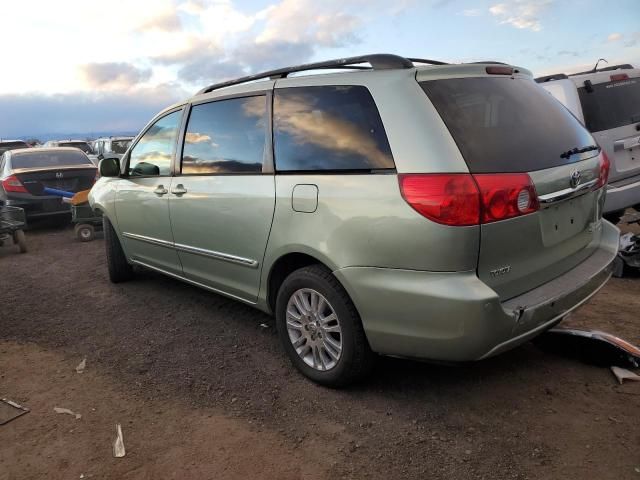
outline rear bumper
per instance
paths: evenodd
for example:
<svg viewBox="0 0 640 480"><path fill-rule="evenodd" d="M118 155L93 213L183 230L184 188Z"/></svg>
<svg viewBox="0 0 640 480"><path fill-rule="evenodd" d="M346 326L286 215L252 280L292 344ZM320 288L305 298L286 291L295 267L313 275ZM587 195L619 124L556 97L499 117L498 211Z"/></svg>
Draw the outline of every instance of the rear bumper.
<svg viewBox="0 0 640 480"><path fill-rule="evenodd" d="M38 217L65 214L70 214L70 205L62 202L61 198L52 196L36 197L31 196L19 197L13 195L3 201L7 205L23 208L27 217Z"/></svg>
<svg viewBox="0 0 640 480"><path fill-rule="evenodd" d="M628 181L614 182L608 184L604 209L604 213L608 213L622 210L640 203L640 175Z"/></svg>
<svg viewBox="0 0 640 480"><path fill-rule="evenodd" d="M333 272L346 288L360 313L365 331L372 349L380 354L445 361L472 361L492 356L517 346L557 323L566 315L584 303L604 285L611 275L611 266L618 249L618 229L604 221L601 242L590 257L573 269L540 287L505 302L500 302L498 295L472 272L431 272L362 267L349 267Z"/></svg>

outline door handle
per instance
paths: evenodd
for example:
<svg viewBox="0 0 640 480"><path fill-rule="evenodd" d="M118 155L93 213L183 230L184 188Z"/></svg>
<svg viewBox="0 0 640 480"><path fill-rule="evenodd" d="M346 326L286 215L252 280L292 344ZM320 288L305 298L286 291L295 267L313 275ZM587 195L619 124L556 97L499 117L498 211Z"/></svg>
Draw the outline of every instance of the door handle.
<svg viewBox="0 0 640 480"><path fill-rule="evenodd" d="M168 191L163 185L159 185L154 189L153 193L159 196L160 196L164 195L168 193Z"/></svg>
<svg viewBox="0 0 640 480"><path fill-rule="evenodd" d="M172 193L178 196L180 196L186 193L187 193L187 191L182 184L179 184L172 188Z"/></svg>

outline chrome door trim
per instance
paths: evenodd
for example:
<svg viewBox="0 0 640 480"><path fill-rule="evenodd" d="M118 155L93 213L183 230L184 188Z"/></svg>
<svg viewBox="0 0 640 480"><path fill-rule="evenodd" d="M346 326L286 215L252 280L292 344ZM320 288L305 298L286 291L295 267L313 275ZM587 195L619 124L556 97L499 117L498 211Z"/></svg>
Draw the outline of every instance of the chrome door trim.
<svg viewBox="0 0 640 480"><path fill-rule="evenodd" d="M187 278L183 276L169 272L160 268L153 266L138 260L132 257L131 262L163 274L190 284L204 289L242 302L251 305L256 305L256 301L251 301L246 299L226 292L206 285Z"/></svg>
<svg viewBox="0 0 640 480"><path fill-rule="evenodd" d="M540 195L538 198L543 208L556 202L575 197L586 193L597 183L598 179L594 179L575 188L568 188L544 195Z"/></svg>
<svg viewBox="0 0 640 480"><path fill-rule="evenodd" d="M246 258L224 253L181 244L174 244L176 250L203 256L246 266L252 268L258 268L258 261Z"/></svg>
<svg viewBox="0 0 640 480"><path fill-rule="evenodd" d="M163 240L136 234L126 232L122 232L123 237L140 241L163 247L170 248L174 248L173 242Z"/></svg>
<svg viewBox="0 0 640 480"><path fill-rule="evenodd" d="M182 244L178 244L171 242L151 237L125 232L121 234L126 238L132 239L163 247L175 249L175 250L224 261L245 266L251 268L258 268L259 262L255 260L215 251L200 248Z"/></svg>

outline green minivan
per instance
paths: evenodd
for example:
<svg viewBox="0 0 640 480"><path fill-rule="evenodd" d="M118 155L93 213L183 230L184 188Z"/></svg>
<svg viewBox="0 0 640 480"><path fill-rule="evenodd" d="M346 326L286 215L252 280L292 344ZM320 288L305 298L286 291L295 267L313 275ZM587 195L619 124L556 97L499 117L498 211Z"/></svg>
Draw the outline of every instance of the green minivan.
<svg viewBox="0 0 640 480"><path fill-rule="evenodd" d="M109 276L114 283L132 278L134 265L148 268L256 307L275 316L279 336L292 363L307 377L327 386L343 386L370 372L376 354L451 362L479 360L510 349L553 326L595 294L607 282L618 245L618 229L601 218L610 163L589 132L567 110L536 84L527 69L496 63L446 65L441 62L379 54L280 69L207 87L190 99L161 111L141 132L121 159L107 158L100 161L101 178L92 189L89 203L103 214Z"/></svg>

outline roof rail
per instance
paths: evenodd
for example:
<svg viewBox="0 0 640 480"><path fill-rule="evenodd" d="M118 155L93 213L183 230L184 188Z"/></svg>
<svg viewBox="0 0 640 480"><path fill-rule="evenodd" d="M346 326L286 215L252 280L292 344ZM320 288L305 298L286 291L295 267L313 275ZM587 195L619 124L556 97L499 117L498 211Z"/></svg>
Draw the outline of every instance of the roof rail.
<svg viewBox="0 0 640 480"><path fill-rule="evenodd" d="M446 63L432 60L416 59L412 59L390 54L372 54L305 64L277 69L247 76L232 80L211 85L200 90L197 94L204 94L222 88L267 78L274 79L285 78L292 73L312 70L327 69L376 70L401 69L408 69L414 67L413 62L420 63L427 63L435 65L441 65ZM371 67L359 65L363 63L369 63Z"/></svg>
<svg viewBox="0 0 640 480"><path fill-rule="evenodd" d="M621 65L616 65L605 67L598 69L594 69L587 71L570 74L569 76L574 76L592 73L594 73L612 71L620 69L624 70L629 69L633 69L634 67L630 64L619 64Z"/></svg>

